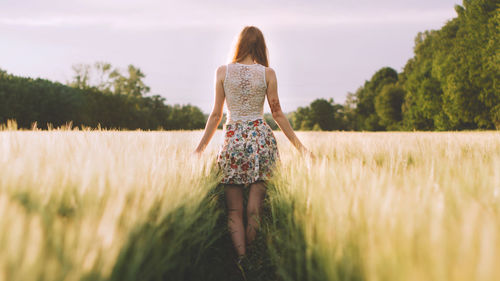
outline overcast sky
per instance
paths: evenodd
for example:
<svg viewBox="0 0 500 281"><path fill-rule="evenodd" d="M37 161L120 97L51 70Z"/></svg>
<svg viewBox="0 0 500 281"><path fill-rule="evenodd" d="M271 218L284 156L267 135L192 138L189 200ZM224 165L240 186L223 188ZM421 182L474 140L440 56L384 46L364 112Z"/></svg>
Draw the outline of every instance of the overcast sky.
<svg viewBox="0 0 500 281"><path fill-rule="evenodd" d="M288 112L307 105L316 98L333 98L337 102L343 102L347 93L355 91L381 67L388 66L400 71L413 53L414 38L418 31L438 29L456 15L453 5L462 3L458 0L358 0L354 1L320 0L285 1L189 0L0 0L0 68L17 75L46 78L64 83L72 77L72 64L105 61L124 69L129 63L139 67L146 75L145 81L152 89L151 93L165 96L168 103L192 104L200 107L205 113L209 113L213 105L215 69L220 65L228 63L230 52L239 31L246 25L255 25L263 31L270 54L270 65L277 73L279 94L283 110ZM265 112L270 112L266 102Z"/></svg>

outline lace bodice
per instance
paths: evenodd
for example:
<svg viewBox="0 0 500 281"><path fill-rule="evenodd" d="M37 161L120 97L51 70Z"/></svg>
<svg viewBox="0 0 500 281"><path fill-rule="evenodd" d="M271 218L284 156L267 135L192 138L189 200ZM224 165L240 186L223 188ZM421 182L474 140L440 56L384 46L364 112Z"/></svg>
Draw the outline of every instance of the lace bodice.
<svg viewBox="0 0 500 281"><path fill-rule="evenodd" d="M227 65L226 72L226 76L223 84L225 93L228 112L226 124L233 123L237 121L248 121L263 118L263 108L266 94L267 86L265 78L265 66L258 64L249 65L238 63L232 63Z"/></svg>

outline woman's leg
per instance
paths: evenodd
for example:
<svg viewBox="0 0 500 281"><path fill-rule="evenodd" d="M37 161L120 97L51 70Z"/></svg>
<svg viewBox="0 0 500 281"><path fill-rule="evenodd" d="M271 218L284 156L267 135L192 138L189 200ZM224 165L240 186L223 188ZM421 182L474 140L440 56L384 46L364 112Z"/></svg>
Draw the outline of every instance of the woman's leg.
<svg viewBox="0 0 500 281"><path fill-rule="evenodd" d="M225 185L225 194L228 211L228 225L231 236L232 241L238 256L245 254L245 233L243 221L243 187L239 185Z"/></svg>
<svg viewBox="0 0 500 281"><path fill-rule="evenodd" d="M266 193L266 187L264 181L259 181L251 184L250 187L247 208L247 217L246 238L247 246L255 239L256 233L260 223L260 215L262 208L263 203Z"/></svg>

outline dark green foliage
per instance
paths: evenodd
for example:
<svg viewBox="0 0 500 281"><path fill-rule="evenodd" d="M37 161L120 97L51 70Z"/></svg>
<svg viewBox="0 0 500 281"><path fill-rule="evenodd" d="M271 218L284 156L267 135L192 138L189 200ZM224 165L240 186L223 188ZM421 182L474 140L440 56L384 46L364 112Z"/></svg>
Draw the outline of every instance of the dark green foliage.
<svg viewBox="0 0 500 281"><path fill-rule="evenodd" d="M354 93L350 93L344 105L328 105L322 100L316 100L307 107L299 107L293 115L292 121L294 129L307 130L315 129L332 130L331 124L336 123L334 129L375 131L382 130L452 130L475 129L500 129L500 91L499 87L500 69L500 0L465 0L462 6L456 5L457 17L449 21L439 30L433 30L418 33L415 39L414 57L409 59L402 72L398 74L393 68L385 67L380 69ZM339 106L334 111L330 106Z"/></svg>
<svg viewBox="0 0 500 281"><path fill-rule="evenodd" d="M406 92L406 98L404 102L403 118L404 128L409 129L434 130L481 129L492 129L498 126L497 112L500 101L500 92L498 88L499 68L499 17L498 0L471 0L463 2L463 6L456 6L458 17L448 22L442 29L418 34L415 43L415 57L409 60L402 73L403 78L402 85Z"/></svg>
<svg viewBox="0 0 500 281"><path fill-rule="evenodd" d="M311 130L314 124L312 120L309 107L298 107L292 116L292 125L294 129L299 130Z"/></svg>
<svg viewBox="0 0 500 281"><path fill-rule="evenodd" d="M377 113L375 107L375 100L380 94L383 88L387 85L395 84L398 80L398 74L393 68L385 67L375 73L370 80L365 82L364 86L357 90L355 94L357 102L355 112L357 125L357 129L362 130L369 130L374 131L386 129L383 122ZM380 104L381 107L384 104Z"/></svg>
<svg viewBox="0 0 500 281"><path fill-rule="evenodd" d="M323 130L327 131L338 130L343 130L347 129L344 113L344 106L334 103L333 98L328 100L322 99L316 99L308 107L299 107L296 111L291 114L291 123L295 130Z"/></svg>
<svg viewBox="0 0 500 281"><path fill-rule="evenodd" d="M387 128L396 129L401 121L401 109L404 96L404 92L402 88L395 85L398 81L398 74L394 69L386 67L376 72L373 76L370 81L366 81L364 86L360 88L354 93L349 93L344 105L334 103L332 97L328 100L322 99L316 99L308 107L299 107L296 111L291 114L291 123L294 129L299 130L320 130L324 131L341 130L384 130Z"/></svg>
<svg viewBox="0 0 500 281"><path fill-rule="evenodd" d="M59 83L54 83L47 80L17 77L6 73L5 71L0 71L0 123L4 123L9 119L16 119L19 128L26 128L30 127L32 122L43 124L51 123L55 126L60 126L67 122L72 121L76 124L81 124L83 120L87 117L84 111L87 101L82 91L78 91Z"/></svg>
<svg viewBox="0 0 500 281"><path fill-rule="evenodd" d="M36 121L38 128L47 128L49 122L54 128L70 122L75 126L80 126L127 129L141 129L148 130L163 129L167 130L178 129L203 129L206 119L201 110L193 105L176 105L172 106L165 104L165 99L159 95L143 96L149 89L140 79L145 76L136 68L129 66L129 77L113 74L123 85L113 80L104 82L95 86L88 85L89 75L80 70L76 74L73 82L69 83L72 87L42 79L25 78L12 75L0 70L0 123L4 123L9 119L16 119L19 128L28 128ZM113 87L117 87L117 91L113 93Z"/></svg>
<svg viewBox="0 0 500 281"><path fill-rule="evenodd" d="M421 32L415 37L414 57L409 60L400 75L393 69L385 67L376 72L373 77L354 93L349 95L343 110L346 127L358 130L443 130L488 129L500 128L500 91L498 87L500 75L500 2L496 0L465 0L462 6L455 6L458 16L448 22L439 30ZM311 119L312 112L301 113L298 121L307 125ZM295 128L302 128L296 124Z"/></svg>
<svg viewBox="0 0 500 281"><path fill-rule="evenodd" d="M402 113L401 109L405 94L404 90L400 87L394 84L386 84L382 89L380 93L376 96L375 101L375 109L377 114L380 119L380 124L385 127L389 130L394 130L398 128L402 119Z"/></svg>
<svg viewBox="0 0 500 281"><path fill-rule="evenodd" d="M336 108L333 103L333 99L330 99L330 101L326 101L325 99L317 99L310 104L311 114L311 118L314 124L318 124L321 130L333 130L336 124L335 120Z"/></svg>

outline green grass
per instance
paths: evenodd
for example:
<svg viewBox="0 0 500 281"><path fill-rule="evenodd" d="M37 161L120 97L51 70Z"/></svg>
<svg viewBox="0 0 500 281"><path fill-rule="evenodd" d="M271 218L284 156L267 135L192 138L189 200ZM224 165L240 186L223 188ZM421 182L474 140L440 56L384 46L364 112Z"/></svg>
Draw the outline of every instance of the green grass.
<svg viewBox="0 0 500 281"><path fill-rule="evenodd" d="M264 208L262 227L249 253L252 266L247 275L252 280L500 280L497 262L500 258L500 132L424 133L354 133L298 132L299 137L318 157L317 161L303 158L291 147L282 133L276 132L282 161L276 174L269 183ZM215 164L215 156L223 138L219 130L200 160L189 155L201 137L202 131L152 132L132 131L128 132L83 130L19 131L11 124L0 133L0 280L241 280L233 261L234 253L226 224L227 216L222 185Z"/></svg>

